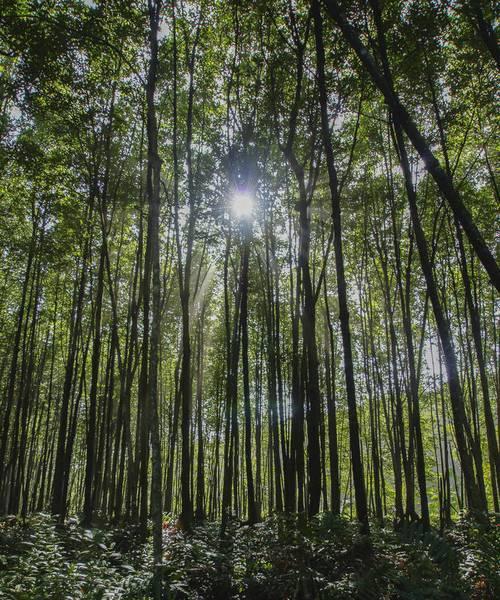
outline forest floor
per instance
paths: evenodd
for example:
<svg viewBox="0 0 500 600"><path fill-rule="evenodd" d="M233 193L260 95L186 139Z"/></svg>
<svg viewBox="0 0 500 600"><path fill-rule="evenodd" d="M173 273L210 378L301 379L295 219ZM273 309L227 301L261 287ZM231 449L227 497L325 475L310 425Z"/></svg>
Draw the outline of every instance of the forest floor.
<svg viewBox="0 0 500 600"><path fill-rule="evenodd" d="M211 599L242 598L251 600L346 599L500 599L500 528L479 529L463 518L440 536L435 530L423 535L416 526L400 531L373 527L370 538L359 535L355 524L326 513L306 524L300 524L292 517L271 517L252 527L231 523L221 541L219 524L209 523L195 527L191 535L187 536L170 523L164 523L165 598ZM0 598L22 600L129 599L137 600L150 598L152 563L151 539L142 541L135 528L105 528L86 530L80 527L76 518L69 519L63 528L56 526L48 515L38 514L23 521L12 517L0 521Z"/></svg>

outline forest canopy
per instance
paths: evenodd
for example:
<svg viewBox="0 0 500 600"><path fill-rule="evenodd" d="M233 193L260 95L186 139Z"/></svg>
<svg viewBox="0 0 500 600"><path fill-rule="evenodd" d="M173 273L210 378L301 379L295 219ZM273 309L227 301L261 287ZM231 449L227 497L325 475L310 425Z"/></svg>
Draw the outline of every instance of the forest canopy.
<svg viewBox="0 0 500 600"><path fill-rule="evenodd" d="M500 61L495 3L480 0L5 0L0 3L0 550L0 583L8 598L181 597L206 598L493 597L500 588L495 567L482 565L469 580L460 569L463 548L473 544L477 557L494 554L500 547L493 523L500 510L500 421L498 215L498 92ZM50 540L53 548L115 547L115 535L125 547L146 544L148 578L140 595L89 595L19 587L10 584L26 559L13 540ZM451 595L427 582L440 595L404 596L402 581L413 581L402 559L393 563L394 581L373 567L373 581L346 592L338 580L325 583L330 563L318 555L343 548L367 564L410 539L428 553L459 552L442 568L455 576ZM259 547L273 568L304 573L279 584L269 575L261 589L241 571ZM213 590L191 573L187 587L172 584L194 544L213 567ZM311 557L307 569L297 553L276 567L273 547L279 540ZM111 553L92 565L96 574L113 572ZM102 544L84 536L93 531L103 536Z"/></svg>

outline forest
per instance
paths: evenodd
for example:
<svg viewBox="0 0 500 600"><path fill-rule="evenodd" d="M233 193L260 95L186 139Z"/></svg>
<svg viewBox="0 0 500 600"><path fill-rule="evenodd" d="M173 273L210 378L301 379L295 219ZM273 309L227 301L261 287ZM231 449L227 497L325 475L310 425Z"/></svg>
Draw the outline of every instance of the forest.
<svg viewBox="0 0 500 600"><path fill-rule="evenodd" d="M226 599L273 600L356 599L500 599L500 328L498 88L499 84L498 3L486 0L0 0L0 598L11 600L135 599Z"/></svg>

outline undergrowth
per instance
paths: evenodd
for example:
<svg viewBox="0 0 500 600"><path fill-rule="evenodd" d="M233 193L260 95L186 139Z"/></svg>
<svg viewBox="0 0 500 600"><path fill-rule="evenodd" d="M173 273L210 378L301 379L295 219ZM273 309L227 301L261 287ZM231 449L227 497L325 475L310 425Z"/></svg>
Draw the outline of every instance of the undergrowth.
<svg viewBox="0 0 500 600"><path fill-rule="evenodd" d="M357 599L418 600L484 600L500 598L500 536L498 527L480 528L464 518L440 536L434 530L423 535L418 526L409 526L398 532L373 526L370 538L359 534L356 524L326 513L306 523L292 516L273 516L252 527L230 522L222 539L219 524L212 523L196 526L189 536L166 521L164 527L164 595L167 600L187 599L200 600L235 598L254 600ZM150 597L152 564L150 539L144 542L133 527L84 530L74 518L59 528L48 515L37 514L24 521L13 518L0 520L0 598L12 600L146 599Z"/></svg>

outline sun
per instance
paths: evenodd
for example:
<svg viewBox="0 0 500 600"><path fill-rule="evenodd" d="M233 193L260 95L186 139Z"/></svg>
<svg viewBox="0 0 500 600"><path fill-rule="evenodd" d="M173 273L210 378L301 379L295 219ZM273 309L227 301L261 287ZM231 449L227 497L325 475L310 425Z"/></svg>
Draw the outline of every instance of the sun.
<svg viewBox="0 0 500 600"><path fill-rule="evenodd" d="M231 206L233 215L238 219L247 219L251 216L253 211L254 203L253 198L249 192L235 192L232 198Z"/></svg>

